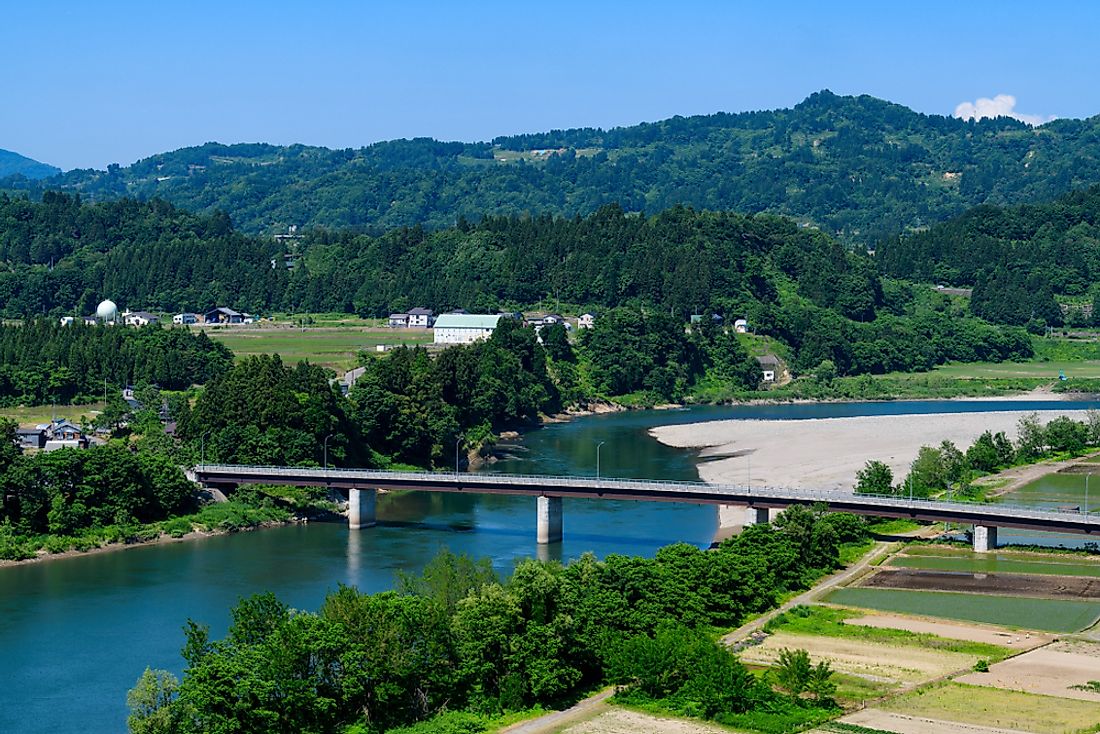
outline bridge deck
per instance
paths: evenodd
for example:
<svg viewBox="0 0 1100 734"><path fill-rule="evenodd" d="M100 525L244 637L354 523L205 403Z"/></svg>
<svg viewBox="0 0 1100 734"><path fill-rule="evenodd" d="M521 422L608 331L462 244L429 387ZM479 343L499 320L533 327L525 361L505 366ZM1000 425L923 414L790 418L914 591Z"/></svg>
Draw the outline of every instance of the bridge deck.
<svg viewBox="0 0 1100 734"><path fill-rule="evenodd" d="M995 527L1093 534L1100 534L1100 517L1071 510L1052 510L1003 504L990 504L853 494L849 492L710 484L699 482L467 473L397 472L362 469L324 469L317 467L284 467L208 464L195 467L195 475L198 482L211 485L278 484L330 487L343 490L363 488L537 496L742 505L761 508L784 508L796 504L825 503L831 510L866 515L910 518L923 521L967 523Z"/></svg>

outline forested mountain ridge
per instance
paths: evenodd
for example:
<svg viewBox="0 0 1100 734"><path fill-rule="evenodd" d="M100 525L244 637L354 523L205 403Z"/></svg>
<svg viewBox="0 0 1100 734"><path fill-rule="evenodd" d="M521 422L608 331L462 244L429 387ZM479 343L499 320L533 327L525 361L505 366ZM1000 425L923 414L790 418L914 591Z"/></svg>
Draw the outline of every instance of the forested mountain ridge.
<svg viewBox="0 0 1100 734"><path fill-rule="evenodd" d="M1100 118L1055 121L1034 129L1009 118L972 122L922 113L868 96L842 97L823 90L791 109L685 117L608 130L580 129L496 138L492 143L447 143L426 139L388 141L359 149L332 150L301 145L208 144L153 156L127 167L109 166L107 171L74 170L39 183L9 180L3 186L37 192L48 188L79 192L90 200L160 197L195 212L226 211L243 231L272 233L291 225L364 228L376 232L402 226L442 227L487 214L551 213L568 216L587 214L613 202L630 211L661 211L679 203L704 209L782 213L819 226L849 242L869 244L884 236L945 219L974 205L1047 200L1074 188L1100 182Z"/></svg>
<svg viewBox="0 0 1100 734"><path fill-rule="evenodd" d="M61 173L61 169L35 160L9 150L0 149L0 179L15 176L21 176L27 179L39 179L51 177Z"/></svg>

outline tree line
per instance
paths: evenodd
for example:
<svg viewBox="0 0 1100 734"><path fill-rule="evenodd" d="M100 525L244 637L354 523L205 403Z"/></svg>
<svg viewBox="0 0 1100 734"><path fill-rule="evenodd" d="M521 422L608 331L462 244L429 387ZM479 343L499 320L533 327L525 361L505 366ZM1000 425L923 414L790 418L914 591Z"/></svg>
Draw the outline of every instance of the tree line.
<svg viewBox="0 0 1100 734"><path fill-rule="evenodd" d="M0 405L34 405L90 402L103 397L107 385L112 396L125 385L154 384L169 390L183 390L195 384L203 384L227 370L232 362L232 354L225 346L210 339L203 333L194 333L187 329L135 328L90 326L79 323L62 326L53 320L37 319L20 324L0 324Z"/></svg>
<svg viewBox="0 0 1100 734"><path fill-rule="evenodd" d="M754 526L709 553L683 543L663 548L651 559L613 555L600 562L591 553L567 565L521 560L507 580L498 579L490 565L442 552L419 577L402 577L398 591L367 594L345 586L329 594L317 612L294 611L270 594L244 599L234 609L226 638L213 640L206 626L188 622L183 654L187 666L180 684L165 673L147 672L130 696L132 732L247 731L382 732L451 712L485 715L567 703L599 683L615 682L644 697L674 706L694 702L694 714L736 725L757 717L810 718L832 710L828 701L793 695L749 674L735 656L705 633L708 628L736 626L749 615L774 607L781 594L804 587L821 574L839 566L838 545L865 537L862 520L794 507L772 523Z"/></svg>

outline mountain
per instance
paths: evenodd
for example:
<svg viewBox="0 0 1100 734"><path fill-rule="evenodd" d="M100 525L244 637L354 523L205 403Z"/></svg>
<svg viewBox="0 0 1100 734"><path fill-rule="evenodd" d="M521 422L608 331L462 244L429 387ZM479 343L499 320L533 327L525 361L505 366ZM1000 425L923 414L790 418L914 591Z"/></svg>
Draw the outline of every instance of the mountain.
<svg viewBox="0 0 1100 734"><path fill-rule="evenodd" d="M51 165L45 164L11 151L0 149L0 179L20 175L32 180L45 179L61 173L61 169Z"/></svg>
<svg viewBox="0 0 1100 734"><path fill-rule="evenodd" d="M375 232L417 224L434 229L491 214L549 213L566 216L585 215L613 202L628 211L661 211L680 203L699 209L780 213L838 236L844 242L870 244L884 237L942 221L973 206L1048 200L1077 187L1100 183L1100 118L1055 121L1036 128L1006 117L975 122L924 114L870 96L839 96L823 90L790 109L684 117L614 129L577 129L498 138L490 143L448 143L428 139L396 140L358 149L332 150L318 147L212 143L153 156L126 167L110 166L107 171L75 170L42 181L8 186L37 194L48 188L78 192L87 200L160 197L195 212L225 211L242 231L275 233L290 225L359 228Z"/></svg>

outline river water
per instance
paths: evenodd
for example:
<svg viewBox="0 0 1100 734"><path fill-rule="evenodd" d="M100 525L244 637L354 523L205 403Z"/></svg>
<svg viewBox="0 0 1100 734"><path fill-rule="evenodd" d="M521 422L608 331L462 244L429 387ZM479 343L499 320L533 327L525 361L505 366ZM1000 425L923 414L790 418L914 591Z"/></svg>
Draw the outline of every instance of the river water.
<svg viewBox="0 0 1100 734"><path fill-rule="evenodd" d="M146 666L181 672L182 627L188 618L209 624L215 638L225 634L230 606L243 596L270 590L295 608L314 609L337 584L351 584L370 592L392 588L397 572L417 573L441 547L488 559L503 573L519 558L539 555L568 560L586 552L652 555L658 547L681 540L705 547L714 535L718 521L713 507L664 503L565 500L565 542L540 551L535 544L535 504L532 498L411 493L378 498L379 527L351 533L340 524L318 523L144 547L0 569L0 733L116 733L125 731L125 695ZM1044 409L1052 404L1011 401L901 401L875 403L708 407L674 411L645 411L594 416L546 426L501 449L506 456L486 471L537 474L596 474L598 444L601 476L697 480L693 453L664 446L647 436L648 427L723 418L791 419L844 416ZM1071 407L1100 407L1100 403L1080 402Z"/></svg>

